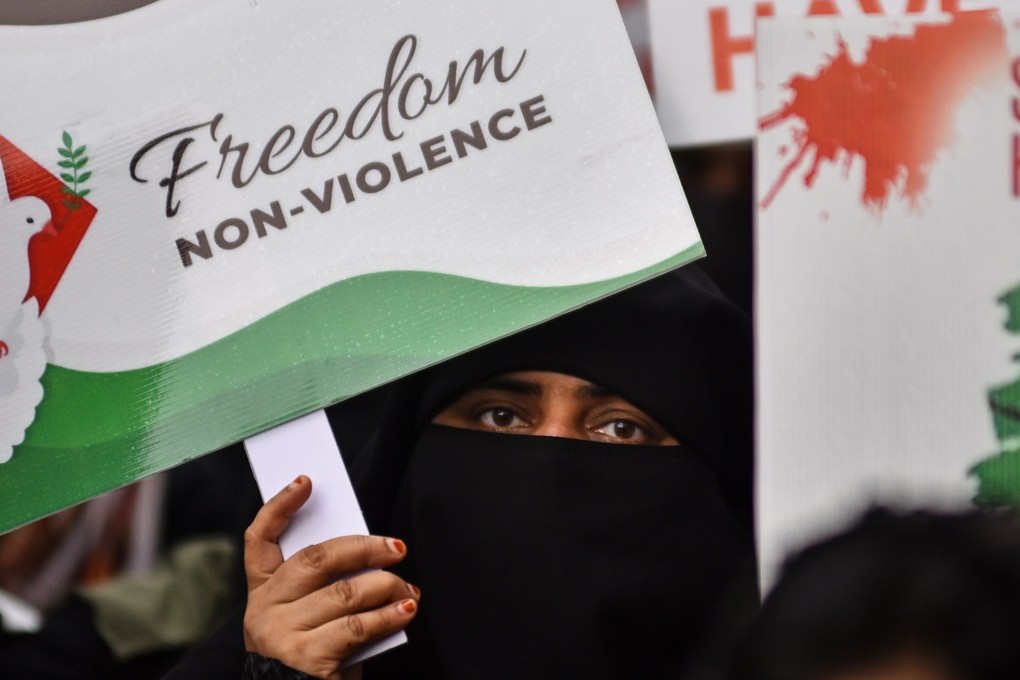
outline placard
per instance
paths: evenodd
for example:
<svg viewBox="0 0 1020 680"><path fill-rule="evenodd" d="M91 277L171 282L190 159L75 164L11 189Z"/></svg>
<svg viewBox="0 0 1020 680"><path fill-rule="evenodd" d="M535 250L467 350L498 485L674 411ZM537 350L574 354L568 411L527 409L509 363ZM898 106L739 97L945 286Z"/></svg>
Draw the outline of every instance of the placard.
<svg viewBox="0 0 1020 680"><path fill-rule="evenodd" d="M7 95L0 119L4 245L0 306L1 530L199 455L561 313L689 261L703 252L614 1L496 3L406 0L220 0L173 0L96 21L54 26L0 28L0 84Z"/></svg>
<svg viewBox="0 0 1020 680"><path fill-rule="evenodd" d="M989 12L934 21L871 19L776 19L759 23L760 130L756 152L759 209L756 236L758 360L758 526L764 579L769 582L785 552L840 526L874 502L945 507L1001 503L1020 500L1020 466L1017 453L1020 299L1020 21Z"/></svg>
<svg viewBox="0 0 1020 680"><path fill-rule="evenodd" d="M863 15L935 15L943 11L964 11L1009 5L998 0L648 0L651 23L652 50L656 85L656 106L669 146L691 146L750 139L755 135L755 22L758 17L776 16Z"/></svg>

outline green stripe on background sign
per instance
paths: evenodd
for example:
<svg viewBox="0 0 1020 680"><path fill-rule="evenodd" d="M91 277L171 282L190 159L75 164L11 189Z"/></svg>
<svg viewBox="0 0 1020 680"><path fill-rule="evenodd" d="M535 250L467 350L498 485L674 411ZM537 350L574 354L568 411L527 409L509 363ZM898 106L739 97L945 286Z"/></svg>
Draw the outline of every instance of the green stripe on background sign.
<svg viewBox="0 0 1020 680"><path fill-rule="evenodd" d="M171 362L132 371L92 374L50 365L43 377L45 396L24 443L16 448L12 460L0 466L0 532L219 448L280 423L361 392L692 261L705 253L700 243L666 260L631 275L594 283L562 287L519 287L427 272L380 272L342 281L306 297L225 338Z"/></svg>
<svg viewBox="0 0 1020 680"><path fill-rule="evenodd" d="M1006 450L983 460L974 466L968 473L978 480L978 488L974 501L980 507L993 508L1007 506L1020 510L1020 450Z"/></svg>

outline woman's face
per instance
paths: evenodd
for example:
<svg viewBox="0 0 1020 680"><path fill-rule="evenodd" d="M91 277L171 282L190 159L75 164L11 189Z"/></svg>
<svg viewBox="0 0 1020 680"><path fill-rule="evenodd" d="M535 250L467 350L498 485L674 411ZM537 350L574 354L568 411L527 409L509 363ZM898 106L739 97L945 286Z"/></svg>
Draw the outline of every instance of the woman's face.
<svg viewBox="0 0 1020 680"><path fill-rule="evenodd" d="M679 445L678 441L646 413L618 395L606 389L577 377L548 371L522 371L502 374L484 381L464 393L435 417L433 423L452 427L505 433L560 437L623 444L654 445Z"/></svg>

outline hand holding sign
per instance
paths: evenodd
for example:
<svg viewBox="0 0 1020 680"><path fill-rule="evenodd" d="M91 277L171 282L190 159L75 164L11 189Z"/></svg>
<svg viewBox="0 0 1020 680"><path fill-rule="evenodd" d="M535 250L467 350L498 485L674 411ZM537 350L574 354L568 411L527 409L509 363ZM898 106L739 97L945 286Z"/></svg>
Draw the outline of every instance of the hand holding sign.
<svg viewBox="0 0 1020 680"><path fill-rule="evenodd" d="M404 558L407 550L402 541L390 538L357 536L340 537L303 549L284 562L277 541L293 515L311 496L311 481L306 477L300 477L264 505L245 534L245 565L249 592L244 627L245 648L317 677L340 678L340 667L344 659L358 653L364 644L406 627L417 611L418 590L389 572L375 570L334 581L335 576L391 566Z"/></svg>

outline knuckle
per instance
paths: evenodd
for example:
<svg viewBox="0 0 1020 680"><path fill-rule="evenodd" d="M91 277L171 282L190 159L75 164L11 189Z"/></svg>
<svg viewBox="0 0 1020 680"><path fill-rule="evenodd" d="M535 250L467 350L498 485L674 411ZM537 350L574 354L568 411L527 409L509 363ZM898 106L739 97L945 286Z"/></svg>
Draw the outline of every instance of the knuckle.
<svg viewBox="0 0 1020 680"><path fill-rule="evenodd" d="M356 602L358 598L358 593L356 588L352 581L345 579L341 579L332 584L333 595L340 603L349 606Z"/></svg>
<svg viewBox="0 0 1020 680"><path fill-rule="evenodd" d="M301 561L305 566L318 571L324 569L327 558L326 549L320 544L313 544L303 549L300 553L301 557Z"/></svg>
<svg viewBox="0 0 1020 680"><path fill-rule="evenodd" d="M350 616L345 619L345 626L352 639L356 644L364 641L366 637L366 632L364 624L360 617L354 616Z"/></svg>
<svg viewBox="0 0 1020 680"><path fill-rule="evenodd" d="M249 525L245 530L243 536L244 546L247 548L258 540L257 534L255 532L253 525Z"/></svg>
<svg viewBox="0 0 1020 680"><path fill-rule="evenodd" d="M368 536L359 535L357 536L352 536L354 543L354 547L359 554L366 555L370 554L373 548L372 542Z"/></svg>
<svg viewBox="0 0 1020 680"><path fill-rule="evenodd" d="M272 648L272 643L275 638L273 632L273 626L257 620L252 620L245 616L244 631L245 635L252 643L255 650L264 655Z"/></svg>

